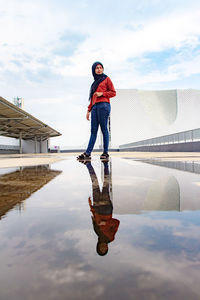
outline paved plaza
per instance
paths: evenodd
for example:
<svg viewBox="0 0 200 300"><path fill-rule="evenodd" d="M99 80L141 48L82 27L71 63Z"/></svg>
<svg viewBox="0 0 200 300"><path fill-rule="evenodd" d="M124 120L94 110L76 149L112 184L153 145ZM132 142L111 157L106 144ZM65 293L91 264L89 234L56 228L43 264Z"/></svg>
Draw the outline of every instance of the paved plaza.
<svg viewBox="0 0 200 300"><path fill-rule="evenodd" d="M76 158L80 153L78 152L71 152L67 153L50 153L44 154L46 153L38 154L0 154L0 168L7 168L21 166L32 166L37 165L52 164L61 160L65 160L67 158L72 157ZM110 154L111 158L114 157L128 158L137 159L152 159L167 160L190 161L195 160L200 160L200 152L125 152L122 151L118 152L111 152ZM92 159L97 158L101 154L97 152L92 153Z"/></svg>

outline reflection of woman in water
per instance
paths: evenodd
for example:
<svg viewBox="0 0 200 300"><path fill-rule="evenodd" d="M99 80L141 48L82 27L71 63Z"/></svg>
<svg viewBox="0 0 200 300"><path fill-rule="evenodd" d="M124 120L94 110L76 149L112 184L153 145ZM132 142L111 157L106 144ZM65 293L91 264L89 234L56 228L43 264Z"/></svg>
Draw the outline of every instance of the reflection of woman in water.
<svg viewBox="0 0 200 300"><path fill-rule="evenodd" d="M93 206L90 196L88 200L91 212L92 212L92 218L94 230L98 237L97 247L96 249L98 254L102 256L107 254L108 250L108 243L112 242L114 239L119 226L119 220L112 218L113 206L110 197L110 190L109 192L110 184L110 178L109 171L108 162L103 162L104 166L104 180L103 184L102 193L100 190L97 177L93 168L91 162L87 162L86 165L88 169L92 181L93 197Z"/></svg>

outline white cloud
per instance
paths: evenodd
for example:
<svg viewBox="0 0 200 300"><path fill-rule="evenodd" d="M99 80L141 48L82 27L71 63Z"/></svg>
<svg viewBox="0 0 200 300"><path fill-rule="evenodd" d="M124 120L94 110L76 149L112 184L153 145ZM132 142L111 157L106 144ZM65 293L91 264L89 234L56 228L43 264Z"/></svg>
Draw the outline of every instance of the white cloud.
<svg viewBox="0 0 200 300"><path fill-rule="evenodd" d="M127 60L129 58L140 58L144 53L161 51L172 48L179 49L186 46L191 48L198 45L198 38L200 34L200 12L193 11L182 15L172 15L167 18L159 17L161 18L146 23L142 29L136 30L125 30L122 28L107 28L103 25L102 31L95 31L91 30L89 38L81 44L79 48L71 59L72 65L64 68L61 67L61 72L72 72L72 75L80 74L84 75L84 70L88 67L88 62L93 61L97 57L103 57L106 62L106 64L116 71L121 72L128 72L130 64Z"/></svg>
<svg viewBox="0 0 200 300"><path fill-rule="evenodd" d="M86 141L88 133L88 125L85 119L85 111L87 107L88 89L92 81L91 72L91 64L98 59L104 63L105 71L112 79L116 88L145 88L152 85L156 88L160 87L168 89L170 81L181 81L195 74L199 75L200 59L197 49L199 45L200 29L200 9L198 1L192 1L188 6L187 1L174 5L173 1L165 2L156 0L151 2L147 1L126 1L126 6L120 6L120 1L111 1L105 6L104 0L101 4L88 1L67 2L59 1L20 1L1 1L0 20L0 85L1 95L10 100L17 95L25 97L25 109L30 107L35 114L35 99L52 99L57 99L60 104L56 109L56 115L60 115L59 124L56 119L55 128L64 133L65 138L60 139L62 145L66 141L70 145L79 143L77 138L80 134L80 129ZM161 53L173 49L178 52L173 60L169 60L168 64L159 70L155 66L150 72L145 69L149 61L144 56L149 53ZM53 104L48 106L48 112L45 122L51 126L55 113L55 107ZM65 95L67 100L74 95L75 106L62 100ZM64 117L62 111L69 111L73 119ZM76 39L77 35L84 37L75 43L71 49L71 42ZM66 56L59 54L58 48L64 51L66 46ZM75 107L77 104L79 107L78 112ZM46 114L40 114L42 119ZM101 14L99 11L101 5Z"/></svg>

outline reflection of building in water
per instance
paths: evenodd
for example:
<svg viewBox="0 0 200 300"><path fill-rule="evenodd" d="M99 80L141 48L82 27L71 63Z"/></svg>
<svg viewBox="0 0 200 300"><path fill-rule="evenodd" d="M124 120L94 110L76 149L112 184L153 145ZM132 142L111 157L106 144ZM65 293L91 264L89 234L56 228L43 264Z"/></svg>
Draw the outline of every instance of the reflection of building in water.
<svg viewBox="0 0 200 300"><path fill-rule="evenodd" d="M164 161L152 159L147 159L145 160L141 160L139 161L155 165L162 166L167 167L165 168L170 168L184 171L193 173L200 174L200 162L196 161L168 161L170 160Z"/></svg>
<svg viewBox="0 0 200 300"><path fill-rule="evenodd" d="M145 160L142 162L127 159L125 160L118 160L117 168L113 163L113 194L115 206L114 207L114 213L119 214L139 214L145 211L175 211L196 210L200 210L200 191L199 162L173 162L155 161Z"/></svg>
<svg viewBox="0 0 200 300"><path fill-rule="evenodd" d="M180 191L179 184L174 176L167 176L169 177L164 177L151 184L151 185L147 191L146 196L143 202L141 209L146 211L153 210L166 211L170 211L174 210L179 211L180 209Z"/></svg>
<svg viewBox="0 0 200 300"><path fill-rule="evenodd" d="M180 191L179 184L177 180L174 176L163 176L163 177L153 180L144 177L136 179L136 183L126 187L123 193L123 204L121 198L119 203L115 198L116 208L115 213L125 214L130 213L139 213L143 211L180 211ZM120 187L116 188L118 195L121 194ZM117 208L118 205L119 211Z"/></svg>
<svg viewBox="0 0 200 300"><path fill-rule="evenodd" d="M30 197L30 195L38 190L54 178L61 173L61 171L51 170L49 166L41 166L29 167L21 168L16 171L0 176L0 219L4 215L11 209L17 205L18 210L22 210L25 204L23 202L26 198Z"/></svg>

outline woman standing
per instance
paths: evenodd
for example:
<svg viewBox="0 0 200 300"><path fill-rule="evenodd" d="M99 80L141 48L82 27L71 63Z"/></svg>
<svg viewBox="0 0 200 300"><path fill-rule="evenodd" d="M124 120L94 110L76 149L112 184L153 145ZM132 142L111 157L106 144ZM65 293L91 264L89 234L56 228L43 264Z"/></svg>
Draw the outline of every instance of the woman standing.
<svg viewBox="0 0 200 300"><path fill-rule="evenodd" d="M95 81L91 85L89 98L90 102L86 116L86 118L89 122L90 118L90 112L91 114L91 134L88 146L86 151L82 154L77 157L78 160L91 159L91 153L93 149L96 139L99 126L100 125L103 136L103 142L104 150L100 158L103 159L108 159L109 157L108 151L109 139L109 134L107 126L108 120L110 113L110 98L116 96L116 92L112 82L108 76L104 74L104 68L102 63L97 61L92 66L92 73Z"/></svg>

